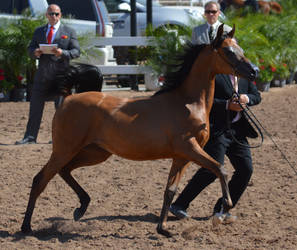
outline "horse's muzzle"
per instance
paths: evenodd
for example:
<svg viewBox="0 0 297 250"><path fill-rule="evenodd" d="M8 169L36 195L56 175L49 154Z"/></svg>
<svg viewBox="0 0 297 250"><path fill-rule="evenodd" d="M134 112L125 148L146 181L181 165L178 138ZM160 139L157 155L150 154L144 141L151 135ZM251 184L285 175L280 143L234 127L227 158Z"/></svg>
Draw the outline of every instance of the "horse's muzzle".
<svg viewBox="0 0 297 250"><path fill-rule="evenodd" d="M254 71L255 78L257 78L259 75L260 70L259 69L255 64L251 63L250 63Z"/></svg>
<svg viewBox="0 0 297 250"><path fill-rule="evenodd" d="M253 81L258 77L259 73L259 68L255 65L254 64L249 62L244 62L246 63L240 64L238 65L237 70L240 75L244 78L250 81Z"/></svg>

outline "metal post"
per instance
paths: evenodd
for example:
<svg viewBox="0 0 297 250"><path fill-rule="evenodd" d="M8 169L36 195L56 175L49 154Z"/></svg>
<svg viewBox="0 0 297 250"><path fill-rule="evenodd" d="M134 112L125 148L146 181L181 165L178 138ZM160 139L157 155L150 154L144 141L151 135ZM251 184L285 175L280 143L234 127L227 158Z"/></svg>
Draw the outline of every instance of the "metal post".
<svg viewBox="0 0 297 250"><path fill-rule="evenodd" d="M131 0L130 4L131 4L130 22L130 28L131 28L130 32L131 36L136 36L137 33L137 29L136 25L137 21L136 12L136 0Z"/></svg>
<svg viewBox="0 0 297 250"><path fill-rule="evenodd" d="M131 0L130 2L131 6L130 21L130 33L132 37L137 35L137 20L136 11L137 13L136 6L136 0ZM130 63L134 65L138 64L137 63L137 57L136 59L137 52L137 48L135 47L131 47L132 56L131 54L130 57ZM131 89L139 91L137 79L137 75L133 76L131 76Z"/></svg>
<svg viewBox="0 0 297 250"><path fill-rule="evenodd" d="M146 0L147 14L147 27L150 23L152 26L152 0Z"/></svg>

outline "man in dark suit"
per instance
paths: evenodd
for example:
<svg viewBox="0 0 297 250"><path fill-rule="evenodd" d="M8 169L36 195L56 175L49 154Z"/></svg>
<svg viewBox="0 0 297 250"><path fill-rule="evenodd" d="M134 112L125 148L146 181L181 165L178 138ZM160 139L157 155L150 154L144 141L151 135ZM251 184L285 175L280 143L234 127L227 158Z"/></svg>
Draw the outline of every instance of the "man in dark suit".
<svg viewBox="0 0 297 250"><path fill-rule="evenodd" d="M238 88L239 100L232 98L233 92L233 87L230 79L228 75L216 75L214 101L210 116L210 136L209 140L204 148L205 151L222 165L224 164L224 157L226 154L235 170L235 171L228 185L232 201L234 207L245 190L251 177L253 171L251 154L247 137L255 138L257 134L244 115L238 101L243 105L247 105L251 106L260 103L261 97L254 84L244 79L239 80ZM207 169L202 168L197 171L175 202L174 202L169 210L179 218L188 217L186 211L191 201L206 187L216 179L215 175ZM222 205L221 197L217 202L214 208L214 213L220 212ZM236 217L228 213L226 216L226 221L235 221ZM234 141L233 137L242 144L241 145Z"/></svg>
<svg viewBox="0 0 297 250"><path fill-rule="evenodd" d="M56 109L58 106L59 98L51 95L51 72L56 69L60 70L69 66L70 60L79 57L80 53L80 48L75 31L60 22L61 15L61 11L58 5L53 4L48 6L46 14L49 23L44 26L38 27L35 31L31 42L28 48L29 55L33 58L38 59L39 63L37 71L34 77L34 81L30 103L29 119L27 125L26 131L23 139L15 143L16 145L23 144L29 144L36 143L36 141L42 117L45 101L54 98ZM40 44L57 44L57 48L52 49L49 54L41 50Z"/></svg>
<svg viewBox="0 0 297 250"><path fill-rule="evenodd" d="M224 157L226 154L235 170L235 171L228 185L232 201L234 207L245 190L251 177L253 171L251 154L247 137L257 138L257 133L249 123L242 111L241 105L247 105L251 106L260 103L261 97L255 85L251 82L244 79L240 79L238 85L236 77L228 75L217 75L215 81L215 87L214 100L210 115L210 138L204 148L205 151L222 165L224 164ZM189 206L191 201L206 187L216 179L216 175L204 168L200 168L192 178L174 203L171 205L170 210L177 218L184 218L189 216L186 211ZM229 213L229 211L222 211L222 199L220 197L214 207L214 215L219 214L220 218L226 222L231 222L235 221L237 217ZM195 41L195 37L203 37L204 32L201 25L200 28L194 28L193 43L210 43L211 39L199 39ZM205 6L205 13L212 15L216 14L219 9L219 4L212 2L208 2ZM233 95L236 91L237 95ZM199 30L202 32L200 35Z"/></svg>

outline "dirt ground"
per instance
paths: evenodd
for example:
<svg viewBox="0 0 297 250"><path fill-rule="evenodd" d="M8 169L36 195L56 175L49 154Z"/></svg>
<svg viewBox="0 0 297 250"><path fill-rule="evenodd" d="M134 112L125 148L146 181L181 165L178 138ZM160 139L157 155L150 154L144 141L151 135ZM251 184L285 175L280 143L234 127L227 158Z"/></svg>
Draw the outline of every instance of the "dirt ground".
<svg viewBox="0 0 297 250"><path fill-rule="evenodd" d="M157 234L156 227L162 204L163 196L171 161L167 160L136 162L113 156L101 165L83 168L73 171L74 176L89 194L92 200L84 217L78 223L73 220L73 210L80 205L77 197L59 176L54 177L38 199L32 221L33 235L27 236L21 233L20 229L28 199L32 179L47 161L50 155L52 145L48 143L51 138L51 121L54 112L53 103L47 103L37 145L14 146L14 142L22 138L27 120L29 103L0 103L0 229L0 249L13 249L297 249L297 176L267 136L262 147L252 150L254 162L254 172L249 186L237 206L232 212L238 216L238 220L235 224L221 225L214 228L210 217L214 203L221 193L218 181L209 186L191 205L188 211L192 218L184 220L176 220L173 216L169 215L168 228L174 235L171 239ZM297 169L297 84L279 88L273 88L268 92L262 93L262 103L253 108L254 113L271 135L293 166ZM151 95L151 92L113 91L108 94L126 97ZM179 193L198 167L192 164L181 181ZM233 170L230 164L226 159L226 167L230 176ZM259 141L251 141L252 145Z"/></svg>

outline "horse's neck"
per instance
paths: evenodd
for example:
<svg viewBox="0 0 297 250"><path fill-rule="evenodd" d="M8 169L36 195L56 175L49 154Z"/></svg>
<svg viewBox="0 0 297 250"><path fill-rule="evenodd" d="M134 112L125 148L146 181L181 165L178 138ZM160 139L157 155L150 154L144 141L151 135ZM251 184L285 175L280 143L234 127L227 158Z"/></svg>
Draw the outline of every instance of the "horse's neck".
<svg viewBox="0 0 297 250"><path fill-rule="evenodd" d="M191 103L195 103L198 105L203 105L209 112L213 102L214 92L214 85L215 75L212 70L213 61L212 56L208 53L201 52L201 53L194 63L190 72L188 76L182 86L183 95L187 96L187 98Z"/></svg>

